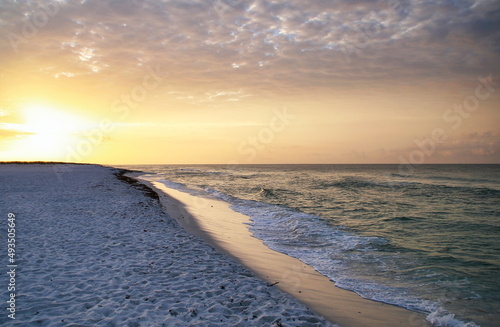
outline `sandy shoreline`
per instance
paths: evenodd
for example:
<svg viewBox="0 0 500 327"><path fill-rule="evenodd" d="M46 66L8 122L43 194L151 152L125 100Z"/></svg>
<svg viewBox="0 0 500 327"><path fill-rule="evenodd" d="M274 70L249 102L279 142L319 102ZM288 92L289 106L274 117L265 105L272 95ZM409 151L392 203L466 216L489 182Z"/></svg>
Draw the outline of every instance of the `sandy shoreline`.
<svg viewBox="0 0 500 327"><path fill-rule="evenodd" d="M231 259L215 250L198 237L191 235L166 214L154 197L149 196L142 189L117 178L118 169L92 165L65 165L61 171L50 165L0 165L1 211L0 238L7 236L7 217L13 213L16 217L16 244L15 319L9 319L5 304L9 297L6 286L10 283L5 264L0 272L0 301L4 304L0 313L0 325L9 326L331 326L332 324L315 314L295 299L255 277L252 273ZM2 262L6 262L7 256L2 254Z"/></svg>
<svg viewBox="0 0 500 327"><path fill-rule="evenodd" d="M274 285L282 290L298 299L314 311L325 317L330 321L345 327L374 326L430 326L424 315L398 307L364 299L352 292L338 288L326 277L318 273L311 267L296 259L269 249L259 240L253 237L245 224L249 222L248 217L232 210L227 203L218 200L202 199L167 187L163 184L140 176L140 172L128 174L155 190L160 195L160 200L168 214L177 220L179 224L193 234L198 235L215 248L231 257L245 266L270 285Z"/></svg>

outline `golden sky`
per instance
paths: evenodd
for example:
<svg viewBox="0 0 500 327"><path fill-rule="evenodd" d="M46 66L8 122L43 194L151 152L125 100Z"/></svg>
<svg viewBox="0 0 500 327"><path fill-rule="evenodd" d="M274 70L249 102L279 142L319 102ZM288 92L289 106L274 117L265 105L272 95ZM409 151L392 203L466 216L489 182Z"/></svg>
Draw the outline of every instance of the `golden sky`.
<svg viewBox="0 0 500 327"><path fill-rule="evenodd" d="M500 4L497 0L455 1L440 0L429 2L406 0L371 1L365 0L143 0L58 0L22 1L6 0L0 3L0 160L49 160L111 164L270 163L500 163Z"/></svg>

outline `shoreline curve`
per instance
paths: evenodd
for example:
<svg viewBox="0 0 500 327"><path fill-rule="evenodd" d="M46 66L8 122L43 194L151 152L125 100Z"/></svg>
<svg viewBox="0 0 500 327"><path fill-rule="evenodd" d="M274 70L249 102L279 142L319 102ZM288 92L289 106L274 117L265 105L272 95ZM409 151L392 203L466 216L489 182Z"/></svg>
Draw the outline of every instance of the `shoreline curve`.
<svg viewBox="0 0 500 327"><path fill-rule="evenodd" d="M345 327L382 326L386 327L395 326L432 326L425 318L424 314L396 306L363 298L354 292L338 288L331 280L300 260L270 249L259 239L255 238L249 230L246 224L250 223L249 217L232 210L229 204L220 200L200 198L168 187L159 182L145 178L143 173L129 172L124 174L151 188L158 194L160 202L166 212L181 226L189 232L200 237L206 242L220 252L230 257L250 270L260 278L267 282L269 287L276 287L294 297L318 314L330 321Z"/></svg>

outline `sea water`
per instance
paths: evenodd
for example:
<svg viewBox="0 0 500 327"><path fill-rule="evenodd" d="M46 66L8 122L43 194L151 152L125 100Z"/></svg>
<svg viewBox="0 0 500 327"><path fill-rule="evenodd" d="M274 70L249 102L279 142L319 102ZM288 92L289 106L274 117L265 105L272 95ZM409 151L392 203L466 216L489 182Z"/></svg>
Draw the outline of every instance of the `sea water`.
<svg viewBox="0 0 500 327"><path fill-rule="evenodd" d="M500 165L423 165L411 171L403 171L396 165L246 165L240 166L206 165L200 166L135 166L131 168L146 172L169 187L201 196L211 196L230 203L234 210L249 216L252 222L249 227L252 233L272 249L300 259L331 279L339 287L353 291L366 298L396 305L427 314L427 319L437 326L500 326Z"/></svg>

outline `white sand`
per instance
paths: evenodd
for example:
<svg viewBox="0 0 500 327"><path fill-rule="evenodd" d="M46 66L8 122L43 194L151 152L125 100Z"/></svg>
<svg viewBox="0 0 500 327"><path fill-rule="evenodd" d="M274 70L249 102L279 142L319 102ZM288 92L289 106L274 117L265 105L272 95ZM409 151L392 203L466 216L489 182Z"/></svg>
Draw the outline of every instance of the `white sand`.
<svg viewBox="0 0 500 327"><path fill-rule="evenodd" d="M0 232L1 240L0 301L5 304L8 299L7 250L5 239L8 212L16 213L17 246L16 307L15 320L10 319L4 305L0 314L0 325L5 326L272 326L326 326L332 325L313 313L297 300L260 280L247 270L227 257L217 252L199 238L188 233L164 213L157 201L113 176L114 169L94 166L73 166L58 176L50 165L0 165Z"/></svg>

